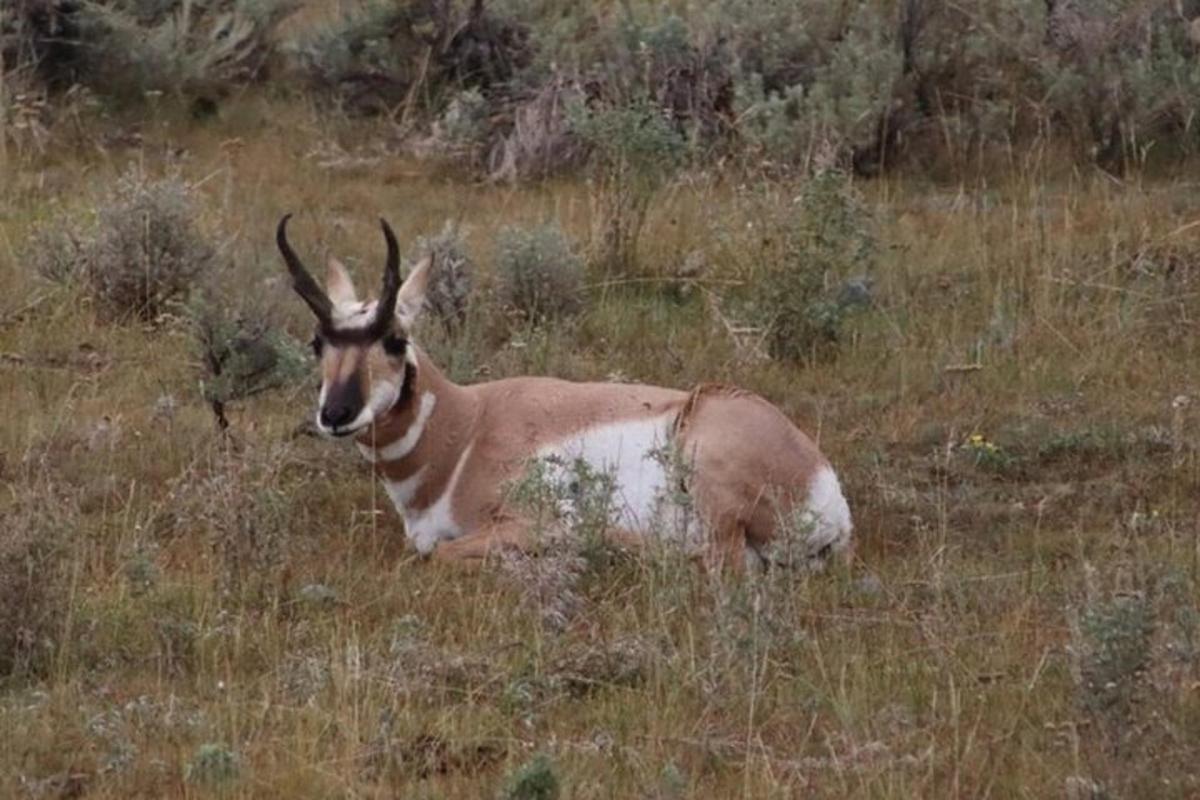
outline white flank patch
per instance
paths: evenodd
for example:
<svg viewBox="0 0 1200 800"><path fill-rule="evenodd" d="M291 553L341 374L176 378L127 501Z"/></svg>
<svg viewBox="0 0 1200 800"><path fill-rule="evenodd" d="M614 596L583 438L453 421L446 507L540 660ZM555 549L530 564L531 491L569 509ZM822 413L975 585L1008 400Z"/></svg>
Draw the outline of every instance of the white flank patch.
<svg viewBox="0 0 1200 800"><path fill-rule="evenodd" d="M685 526L680 526L666 499L669 495L668 450L673 414L608 424L585 429L566 439L541 449L536 455L556 465L553 479L571 481L574 461L582 459L593 471L611 476L614 482L614 506L613 523L631 532L652 536L684 537L688 532Z"/></svg>
<svg viewBox="0 0 1200 800"><path fill-rule="evenodd" d="M819 470L810 481L807 509L814 517L814 527L808 539L809 553L815 555L828 545L833 552L844 552L849 544L853 526L848 505L841 490L840 484L835 472L830 466L826 465Z"/></svg>
<svg viewBox="0 0 1200 800"><path fill-rule="evenodd" d="M359 443L360 452L368 462L374 463L378 461L388 462L398 460L409 454L416 446L422 435L436 404L436 397L430 392L424 392L421 397L418 412L415 420L401 437L377 449L365 444Z"/></svg>
<svg viewBox="0 0 1200 800"><path fill-rule="evenodd" d="M463 470L470 456L473 446L472 442L460 456L441 497L423 511L411 513L400 507L405 519L406 534L420 554L429 554L439 541L457 538L463 533L454 518L452 503L453 496Z"/></svg>

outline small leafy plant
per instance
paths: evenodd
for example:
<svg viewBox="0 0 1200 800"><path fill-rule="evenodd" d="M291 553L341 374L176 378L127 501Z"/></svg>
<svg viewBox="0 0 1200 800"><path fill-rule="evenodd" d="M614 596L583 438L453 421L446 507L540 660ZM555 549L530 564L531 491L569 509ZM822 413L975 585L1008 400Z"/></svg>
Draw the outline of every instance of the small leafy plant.
<svg viewBox="0 0 1200 800"><path fill-rule="evenodd" d="M560 782L555 765L546 753L539 753L510 775L499 795L502 800L555 800L560 796L561 790Z"/></svg>
<svg viewBox="0 0 1200 800"><path fill-rule="evenodd" d="M979 433L975 433L969 437L963 446L965 451L977 467L991 472L1002 472L1010 468L1015 462L1014 457L1005 450Z"/></svg>
<svg viewBox="0 0 1200 800"><path fill-rule="evenodd" d="M210 786L219 786L237 779L241 770L237 754L223 743L204 743L198 747L186 769L186 778L189 783Z"/></svg>

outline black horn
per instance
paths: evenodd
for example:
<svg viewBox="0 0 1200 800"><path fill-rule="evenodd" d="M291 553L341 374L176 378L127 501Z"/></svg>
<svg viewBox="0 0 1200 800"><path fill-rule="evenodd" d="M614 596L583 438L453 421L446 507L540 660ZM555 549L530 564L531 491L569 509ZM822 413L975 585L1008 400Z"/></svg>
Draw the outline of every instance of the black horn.
<svg viewBox="0 0 1200 800"><path fill-rule="evenodd" d="M305 268L288 242L286 232L287 224L292 215L290 213L283 216L278 225L276 238L277 244L292 278L293 287L314 313L322 324L328 324L332 317L332 302L324 291Z"/></svg>
<svg viewBox="0 0 1200 800"><path fill-rule="evenodd" d="M391 320L395 313L398 292L401 284L399 269L399 247L394 233L385 219L379 218L387 247L387 255L384 272L383 285L376 313L376 322L382 325L390 325Z"/></svg>

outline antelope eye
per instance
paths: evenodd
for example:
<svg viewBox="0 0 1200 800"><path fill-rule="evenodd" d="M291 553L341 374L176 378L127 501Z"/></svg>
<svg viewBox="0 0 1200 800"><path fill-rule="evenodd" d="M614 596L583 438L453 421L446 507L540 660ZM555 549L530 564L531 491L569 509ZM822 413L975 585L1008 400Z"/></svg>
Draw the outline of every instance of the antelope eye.
<svg viewBox="0 0 1200 800"><path fill-rule="evenodd" d="M398 357L404 354L407 346L407 340L400 336L393 334L388 334L382 340L382 346L385 352L390 356Z"/></svg>
<svg viewBox="0 0 1200 800"><path fill-rule="evenodd" d="M315 356L319 358L321 357L323 350L324 343L319 335L313 338L310 344L311 347Z"/></svg>

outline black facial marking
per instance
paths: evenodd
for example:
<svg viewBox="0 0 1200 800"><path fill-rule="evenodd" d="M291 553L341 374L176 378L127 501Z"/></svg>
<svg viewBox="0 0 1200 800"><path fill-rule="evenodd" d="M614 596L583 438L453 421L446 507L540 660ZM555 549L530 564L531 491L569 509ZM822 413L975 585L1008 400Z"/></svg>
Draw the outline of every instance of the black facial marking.
<svg viewBox="0 0 1200 800"><path fill-rule="evenodd" d="M324 342L319 332L312 340L310 344L314 354L319 359L322 355Z"/></svg>
<svg viewBox="0 0 1200 800"><path fill-rule="evenodd" d="M394 407L397 408L403 408L412 401L416 376L416 368L412 363L406 362L405 365L404 378L399 397Z"/></svg>
<svg viewBox="0 0 1200 800"><path fill-rule="evenodd" d="M355 375L346 380L329 386L324 403L320 410L320 417L322 424L331 429L343 427L353 421L361 412L364 406L364 401L361 384Z"/></svg>
<svg viewBox="0 0 1200 800"><path fill-rule="evenodd" d="M320 330L320 336L325 340L335 346L356 345L369 345L379 340L392 331L391 320L375 318L367 327L350 329L338 329L330 325L321 325Z"/></svg>
<svg viewBox="0 0 1200 800"><path fill-rule="evenodd" d="M394 333L388 333L382 340L382 346L386 354L393 357L400 357L404 355L406 351L408 343L407 339Z"/></svg>

